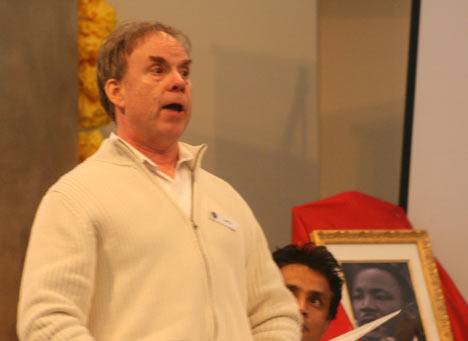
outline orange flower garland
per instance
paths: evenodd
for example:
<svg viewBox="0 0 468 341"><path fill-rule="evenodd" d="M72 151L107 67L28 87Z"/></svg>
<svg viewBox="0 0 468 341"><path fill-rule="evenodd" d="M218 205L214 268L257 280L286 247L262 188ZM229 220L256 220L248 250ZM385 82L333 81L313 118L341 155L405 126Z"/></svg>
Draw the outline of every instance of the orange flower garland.
<svg viewBox="0 0 468 341"><path fill-rule="evenodd" d="M98 49L104 39L114 28L116 24L116 14L111 5L107 4L105 0L79 0L79 20L78 41L79 63L79 115L80 121L79 144L79 160L82 161L94 153L98 148L103 138L101 132L100 128L109 123L110 119L100 104L98 90L96 80L96 62Z"/></svg>

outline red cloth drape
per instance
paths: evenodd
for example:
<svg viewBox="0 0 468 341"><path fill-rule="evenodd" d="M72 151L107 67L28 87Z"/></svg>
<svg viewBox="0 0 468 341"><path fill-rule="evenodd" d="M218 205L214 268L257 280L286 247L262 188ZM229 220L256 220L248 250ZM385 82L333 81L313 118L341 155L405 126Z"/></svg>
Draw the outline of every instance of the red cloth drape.
<svg viewBox="0 0 468 341"><path fill-rule="evenodd" d="M302 244L310 241L310 233L314 230L339 229L413 229L402 208L398 206L359 192L345 192L335 196L318 201L297 206L292 209L292 241L296 244ZM436 260L438 270L454 337L454 341L468 341L468 305L440 263ZM343 309L339 310L337 319L333 321L322 339L324 341L339 335L352 329L351 324Z"/></svg>

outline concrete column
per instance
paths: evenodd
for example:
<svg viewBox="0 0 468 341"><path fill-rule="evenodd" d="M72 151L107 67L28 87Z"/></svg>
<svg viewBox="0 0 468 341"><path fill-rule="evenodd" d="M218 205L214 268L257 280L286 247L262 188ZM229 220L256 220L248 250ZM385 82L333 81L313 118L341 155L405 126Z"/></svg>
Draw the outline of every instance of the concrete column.
<svg viewBox="0 0 468 341"><path fill-rule="evenodd" d="M2 319L0 326L0 340L16 340L16 310L22 267L31 224L38 204L45 191L58 177L76 164L78 119L77 110L77 2L60 0L28 1L0 1L0 211L0 315Z"/></svg>

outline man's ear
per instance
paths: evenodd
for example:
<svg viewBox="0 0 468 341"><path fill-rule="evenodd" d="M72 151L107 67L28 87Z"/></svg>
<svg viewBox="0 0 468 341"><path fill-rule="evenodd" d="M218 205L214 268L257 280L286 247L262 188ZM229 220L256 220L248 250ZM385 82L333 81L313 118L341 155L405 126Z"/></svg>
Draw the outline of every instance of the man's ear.
<svg viewBox="0 0 468 341"><path fill-rule="evenodd" d="M108 79L105 84L104 89L109 100L114 106L123 108L125 104L124 95L121 82L116 79L111 78L113 79Z"/></svg>

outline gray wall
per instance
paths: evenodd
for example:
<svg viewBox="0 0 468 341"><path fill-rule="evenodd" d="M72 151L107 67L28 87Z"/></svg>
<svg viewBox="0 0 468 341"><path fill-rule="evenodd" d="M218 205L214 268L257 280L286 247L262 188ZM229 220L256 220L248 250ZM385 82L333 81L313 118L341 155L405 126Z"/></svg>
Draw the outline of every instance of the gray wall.
<svg viewBox="0 0 468 341"><path fill-rule="evenodd" d="M16 305L23 260L34 212L44 192L59 176L74 165L77 159L77 96L76 1L51 0L39 1L9 1L1 0L0 5L0 180L1 186L0 203L0 315L2 319L0 326L0 340L15 340Z"/></svg>
<svg viewBox="0 0 468 341"><path fill-rule="evenodd" d="M355 189L398 205L406 87L410 23L411 0L386 1L364 0L343 1L339 0L319 0L319 43L320 163L320 197L327 197L341 191Z"/></svg>

